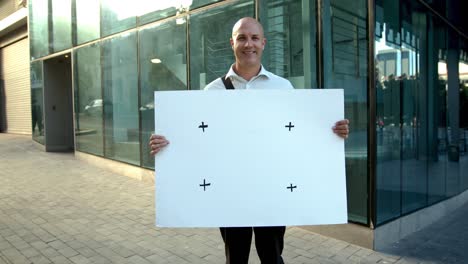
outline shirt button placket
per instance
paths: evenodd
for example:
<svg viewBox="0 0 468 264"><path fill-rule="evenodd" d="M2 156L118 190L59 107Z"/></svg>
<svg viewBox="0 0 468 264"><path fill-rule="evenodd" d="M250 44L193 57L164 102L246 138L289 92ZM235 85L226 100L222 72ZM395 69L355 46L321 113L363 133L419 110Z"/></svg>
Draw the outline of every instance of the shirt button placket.
<svg viewBox="0 0 468 264"><path fill-rule="evenodd" d="M251 82L249 80L247 83L246 81L245 88L245 89L249 89L250 87Z"/></svg>

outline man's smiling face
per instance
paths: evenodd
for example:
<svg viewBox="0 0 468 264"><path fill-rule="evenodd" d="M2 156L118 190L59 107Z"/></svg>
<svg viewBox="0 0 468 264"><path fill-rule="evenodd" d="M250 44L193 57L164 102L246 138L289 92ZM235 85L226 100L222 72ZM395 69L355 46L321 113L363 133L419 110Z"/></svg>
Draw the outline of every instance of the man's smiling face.
<svg viewBox="0 0 468 264"><path fill-rule="evenodd" d="M250 18L246 18L241 20L235 25L233 29L231 41L231 45L233 49L236 60L236 68L243 68L260 67L261 63L261 58L266 41L264 37L263 30L262 26L254 19Z"/></svg>

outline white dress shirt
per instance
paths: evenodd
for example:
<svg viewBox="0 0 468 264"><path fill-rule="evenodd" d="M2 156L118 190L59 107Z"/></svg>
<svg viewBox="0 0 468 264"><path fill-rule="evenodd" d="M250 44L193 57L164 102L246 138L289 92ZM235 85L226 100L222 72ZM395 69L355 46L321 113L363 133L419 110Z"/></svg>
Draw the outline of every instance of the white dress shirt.
<svg viewBox="0 0 468 264"><path fill-rule="evenodd" d="M288 80L274 74L268 71L262 66L260 72L250 80L248 81L243 78L235 73L232 65L231 67L227 74L226 73L226 78L230 78L233 85L235 89L294 89L292 85ZM222 90L226 89L221 79L222 78L217 78L206 86L203 90Z"/></svg>

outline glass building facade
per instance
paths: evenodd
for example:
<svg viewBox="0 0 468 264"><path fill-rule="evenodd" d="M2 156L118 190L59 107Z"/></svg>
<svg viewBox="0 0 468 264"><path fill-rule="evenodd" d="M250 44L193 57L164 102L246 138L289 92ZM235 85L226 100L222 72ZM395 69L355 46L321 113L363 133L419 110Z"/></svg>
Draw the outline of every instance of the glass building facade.
<svg viewBox="0 0 468 264"><path fill-rule="evenodd" d="M345 98L345 115L351 122L351 134L346 143L346 157L348 216L350 222L375 227L459 194L468 188L468 160L467 155L468 119L466 113L468 109L468 46L467 33L454 26L445 17L457 8L447 3L442 7L420 0L355 0L225 0L136 1L84 0L30 0L29 17L32 95L33 139L44 145L44 88L43 62L65 52L71 53L72 67L75 150L81 152L153 170L154 162L150 156L147 141L154 128L153 92L164 90L198 90L226 72L234 60L229 41L232 26L239 18L247 16L255 17L263 24L267 43L262 64L269 70L290 80L296 89L344 88Z"/></svg>
<svg viewBox="0 0 468 264"><path fill-rule="evenodd" d="M467 189L468 173L467 169L468 159L466 153L468 132L466 111L468 83L467 39L465 35L449 25L444 18L433 12L428 12L428 4L420 1L382 1L376 1L375 12L375 60L376 150L377 154L376 175L376 225L378 225L459 194ZM457 7L446 5L444 10L448 11Z"/></svg>

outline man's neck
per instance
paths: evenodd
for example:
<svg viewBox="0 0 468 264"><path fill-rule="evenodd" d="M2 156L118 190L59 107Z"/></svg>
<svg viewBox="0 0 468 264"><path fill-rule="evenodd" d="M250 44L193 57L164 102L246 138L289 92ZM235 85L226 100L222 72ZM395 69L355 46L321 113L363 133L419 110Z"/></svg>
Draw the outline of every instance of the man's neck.
<svg viewBox="0 0 468 264"><path fill-rule="evenodd" d="M241 77L248 81L249 81L254 77L258 75L261 70L261 65L249 67L247 67L239 66L236 62L233 67L234 72Z"/></svg>

